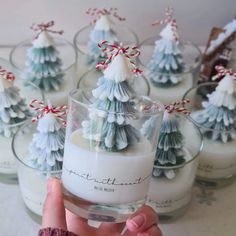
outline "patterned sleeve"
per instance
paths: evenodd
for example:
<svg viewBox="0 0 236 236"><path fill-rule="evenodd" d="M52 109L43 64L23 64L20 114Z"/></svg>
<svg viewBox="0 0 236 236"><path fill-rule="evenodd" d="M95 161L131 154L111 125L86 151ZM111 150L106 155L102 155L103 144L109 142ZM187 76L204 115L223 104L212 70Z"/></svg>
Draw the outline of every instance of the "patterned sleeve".
<svg viewBox="0 0 236 236"><path fill-rule="evenodd" d="M79 236L73 233L62 229L54 228L42 228L44 229L40 229L38 233L38 236Z"/></svg>

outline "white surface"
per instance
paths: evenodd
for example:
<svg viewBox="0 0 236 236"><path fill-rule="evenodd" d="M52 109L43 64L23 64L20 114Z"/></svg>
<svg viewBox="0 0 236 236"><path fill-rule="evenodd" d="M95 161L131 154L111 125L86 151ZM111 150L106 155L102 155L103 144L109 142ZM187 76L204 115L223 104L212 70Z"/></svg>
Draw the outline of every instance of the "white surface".
<svg viewBox="0 0 236 236"><path fill-rule="evenodd" d="M235 220L236 218L236 208L235 204L236 188L236 181L234 184L226 188L221 189L214 192L216 199L211 206L204 204L199 204L199 199L195 196L201 192L198 188L194 188L194 196L186 214L175 222L169 224L161 225L161 227L164 236L235 236L236 228ZM27 214L21 197L20 190L18 185L8 185L0 183L0 236L36 236L39 227ZM9 49L0 49L0 56L8 59Z"/></svg>
<svg viewBox="0 0 236 236"><path fill-rule="evenodd" d="M229 0L225 1L219 0L210 0L206 1L198 0L193 1L183 0L173 1L175 0L150 0L146 1L128 0L115 0L111 1L105 0L72 0L68 1L62 0L27 0L21 1L17 0L5 1L1 0L3 9L0 15L0 31L1 33L0 44L14 44L32 36L32 30L29 29L32 23L36 23L44 21L55 20L55 29L65 29L65 37L71 40L78 30L89 23L91 18L84 13L90 7L118 7L120 15L126 17L126 22L118 22L116 18L113 22L121 24L128 25L136 31L142 40L156 33L159 27L152 27L151 23L155 20L164 18L164 14L166 6L172 6L175 10L173 17L177 20L179 29L179 35L187 40L192 41L197 44L206 44L209 33L213 26L223 27L234 17L235 13L236 4L235 0Z"/></svg>

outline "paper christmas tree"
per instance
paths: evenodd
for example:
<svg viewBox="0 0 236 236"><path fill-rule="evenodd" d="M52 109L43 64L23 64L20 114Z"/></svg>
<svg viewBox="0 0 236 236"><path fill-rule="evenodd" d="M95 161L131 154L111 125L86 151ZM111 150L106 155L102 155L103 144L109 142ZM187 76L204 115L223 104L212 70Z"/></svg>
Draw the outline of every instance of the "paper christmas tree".
<svg viewBox="0 0 236 236"><path fill-rule="evenodd" d="M63 82L63 78L64 74L62 70L62 61L58 56L58 52L54 44L53 38L51 37L49 33L55 33L62 34L64 31L54 31L48 28L53 26L55 22L51 21L46 24L39 24L37 25L33 24L31 28L38 33L32 43L32 47L27 50L27 57L26 66L25 79L26 79L34 84L44 91L54 91L59 90Z"/></svg>
<svg viewBox="0 0 236 236"><path fill-rule="evenodd" d="M197 123L202 126L208 128L207 130L203 128L202 131L206 137L215 141L220 141L225 143L231 140L236 138L235 134L236 126L236 101L235 86L234 81L236 78L236 73L225 69L221 66L216 67L218 73L215 78L223 77L216 88L213 92L207 95L208 101L202 102L203 110L197 115L196 120Z"/></svg>
<svg viewBox="0 0 236 236"><path fill-rule="evenodd" d="M89 57L87 62L88 64L92 64L96 63L105 59L105 55L97 46L100 42L105 41L107 41L112 44L118 44L118 41L117 36L114 30L113 29L113 23L111 20L111 16L112 16L122 21L126 19L119 16L118 16L117 12L117 8L110 8L109 10L105 9L89 8L87 12L86 13L91 16L96 17L93 21L95 25L91 32L90 32L88 44Z"/></svg>
<svg viewBox="0 0 236 236"><path fill-rule="evenodd" d="M18 88L17 87L13 85L14 76L11 72L7 72L3 69L0 66L0 134L5 136L6 137L11 137L16 131L18 127L16 125L22 122L27 119L30 115L30 113L25 102L25 99L20 96L20 92Z"/></svg>
<svg viewBox="0 0 236 236"><path fill-rule="evenodd" d="M43 114L42 114L32 121L38 120L37 131L33 136L32 142L30 143L29 148L31 164L33 167L39 169L43 171L57 171L62 169L62 164L64 151L65 133L65 128L60 118L65 112L61 111L66 108L62 106L58 108L55 108L50 105L46 106L39 102L40 107L42 107ZM37 100L34 100L31 105L34 109L34 103L37 103Z"/></svg>
<svg viewBox="0 0 236 236"><path fill-rule="evenodd" d="M177 84L181 81L181 77L176 75L177 74L183 72L185 66L183 60L182 54L178 37L177 29L176 20L172 19L172 10L168 7L166 11L167 18L164 20L157 21L152 24L155 25L166 24L165 28L160 33L161 38L155 42L155 48L151 59L147 67L148 67L147 74L153 84L160 87L166 87L173 86Z"/></svg>
<svg viewBox="0 0 236 236"><path fill-rule="evenodd" d="M133 49L119 47L114 45L110 45L105 41L99 46L109 54L109 49L111 54L107 60L98 64L98 68L107 66L103 73L104 75L99 79L98 86L93 91L93 95L96 99L94 103L91 105L90 112L90 120L87 120L82 123L83 127L83 137L93 142L93 145L109 151L119 151L127 148L131 145L139 141L140 136L138 131L130 123L131 120L135 118L135 111L133 107L132 100L134 98L135 94L128 82L132 74L129 63L135 67L132 71L136 73L139 72L132 61L128 61L126 56L135 57L140 54L137 48L131 48Z"/></svg>

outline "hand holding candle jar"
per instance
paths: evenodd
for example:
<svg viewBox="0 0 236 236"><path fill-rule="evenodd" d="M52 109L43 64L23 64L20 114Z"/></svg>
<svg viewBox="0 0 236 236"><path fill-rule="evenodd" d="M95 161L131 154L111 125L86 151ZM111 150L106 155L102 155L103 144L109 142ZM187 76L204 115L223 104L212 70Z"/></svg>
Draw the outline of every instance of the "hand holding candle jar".
<svg viewBox="0 0 236 236"><path fill-rule="evenodd" d="M69 99L69 112L67 122L68 124L66 134L65 150L62 177L65 205L69 210L85 218L94 220L112 222L123 222L144 203L148 189L154 157L156 143L150 140L156 140L158 135L163 112L163 105L157 102L153 102L146 97L136 97L134 92L128 81L132 74L141 72L135 65L133 58L139 55L139 51L136 47L132 48L112 45L104 41L100 46L109 55L107 60L98 64L97 68L105 69L97 87L91 91L87 89L71 91ZM152 117L155 119L153 132L149 140L141 133L141 129L144 123Z"/></svg>

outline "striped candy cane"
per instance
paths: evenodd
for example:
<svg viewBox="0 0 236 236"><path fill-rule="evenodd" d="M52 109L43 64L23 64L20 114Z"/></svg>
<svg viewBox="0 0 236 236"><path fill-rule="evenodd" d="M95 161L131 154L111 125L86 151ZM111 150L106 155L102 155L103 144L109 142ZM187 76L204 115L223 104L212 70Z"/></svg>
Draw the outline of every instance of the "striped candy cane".
<svg viewBox="0 0 236 236"><path fill-rule="evenodd" d="M86 12L87 15L91 16L92 20L91 24L95 24L98 19L103 15L110 15L116 18L120 21L124 21L126 20L125 18L118 15L118 8L108 8L110 9L102 8L103 9L95 8L89 8Z"/></svg>
<svg viewBox="0 0 236 236"><path fill-rule="evenodd" d="M12 72L8 72L5 70L0 66L0 76L3 76L1 77L6 79L7 80L12 81L16 78L15 77Z"/></svg>
<svg viewBox="0 0 236 236"><path fill-rule="evenodd" d="M96 68L97 69L102 70L107 68L108 64L112 62L112 61L117 55L122 54L125 56L133 68L131 71L136 74L141 73L143 71L138 68L133 60L134 58L139 56L140 55L140 51L136 46L131 48L129 47L124 47L112 44L110 44L106 41L102 41L98 46L101 50L107 57L107 59L101 62L97 63Z"/></svg>
<svg viewBox="0 0 236 236"><path fill-rule="evenodd" d="M189 115L192 113L188 111L184 106L185 104L190 103L190 100L186 99L184 99L181 101L174 102L170 104L165 106L165 110L169 113L177 112L179 113L183 113L185 115Z"/></svg>
<svg viewBox="0 0 236 236"><path fill-rule="evenodd" d="M55 115L62 123L65 127L66 125L66 121L63 116L67 114L67 106L64 105L56 107L53 107L49 105L45 105L44 103L39 101L36 99L34 99L29 105L30 107L39 113L39 114L32 118L32 122L34 123L36 122L46 114L51 113Z"/></svg>
<svg viewBox="0 0 236 236"><path fill-rule="evenodd" d="M50 28L54 26L55 22L54 21L50 21L46 23L35 24L34 22L30 28L31 29L37 33L37 35L35 37L36 40L40 34L44 31L45 31L56 34L60 34L60 35L64 33L64 31L63 30L57 31L50 29Z"/></svg>
<svg viewBox="0 0 236 236"><path fill-rule="evenodd" d="M236 72L235 72L231 69L227 69L221 65L219 66L215 66L215 68L217 72L217 74L212 78L213 80L220 79L224 76L228 75L233 77L234 80L236 80Z"/></svg>
<svg viewBox="0 0 236 236"><path fill-rule="evenodd" d="M167 7L165 11L165 14L166 18L161 20L157 20L152 23L152 26L161 25L165 25L170 23L171 24L171 28L174 36L175 41L178 42L179 40L177 30L177 25L176 20L172 18L173 10L173 8Z"/></svg>

